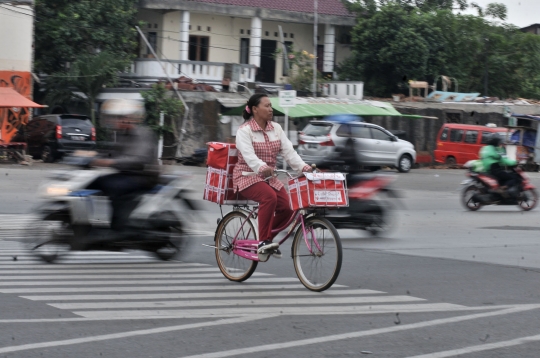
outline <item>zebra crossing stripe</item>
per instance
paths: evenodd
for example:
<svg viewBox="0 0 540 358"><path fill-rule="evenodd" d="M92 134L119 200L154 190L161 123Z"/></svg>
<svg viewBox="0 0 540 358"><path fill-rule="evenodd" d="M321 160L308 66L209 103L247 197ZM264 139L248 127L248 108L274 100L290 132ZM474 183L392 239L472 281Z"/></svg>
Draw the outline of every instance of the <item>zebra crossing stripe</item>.
<svg viewBox="0 0 540 358"><path fill-rule="evenodd" d="M154 292L161 291L221 291L239 290L243 291L254 290L274 290L301 289L305 291L305 287L298 283L297 279L285 277L279 281L274 278L268 278L260 279L254 278L249 280L249 284L245 283L240 284L236 283L226 283L225 279L205 280L204 284L214 284L207 286L188 286L184 285L180 286L128 286L84 287L68 287L8 288L4 289L0 288L0 293L28 294L41 293L71 293L94 292L140 292L150 291ZM282 284L279 282L296 282L293 284ZM266 285L252 285L256 283L266 283ZM192 284L194 281L186 281L185 284ZM332 287L345 287L340 285L335 285Z"/></svg>
<svg viewBox="0 0 540 358"><path fill-rule="evenodd" d="M188 274L172 274L168 273L160 274L144 274L140 275L136 274L128 275L109 275L105 274L87 275L51 275L42 277L51 280L64 280L75 279L80 280L95 279L106 279L110 280L121 279L151 279L192 278L201 278L224 277L218 269L216 273ZM36 280L35 274L30 276L1 276L0 281L0 285L7 283L1 281L20 280ZM253 276L268 276L269 274L255 272ZM79 285L84 282L79 281ZM62 284L62 282L57 282L57 284ZM20 282L15 283L20 285Z"/></svg>
<svg viewBox="0 0 540 358"><path fill-rule="evenodd" d="M308 305L351 304L373 303L408 302L425 301L424 299L408 296L381 296L359 297L322 297L313 295L312 297L304 298L297 297L293 298L249 299L242 299L238 298L226 300L192 300L170 301L138 302L126 302L122 301L108 302L59 303L50 303L47 305L57 308L67 310L96 309L161 308L192 307L204 307L213 306L220 307L239 306L243 307L262 306L266 307L278 305Z"/></svg>
<svg viewBox="0 0 540 358"><path fill-rule="evenodd" d="M15 282L0 282L0 292L5 292L9 290L1 288L1 286L7 286L9 287L18 286L90 286L94 285L99 286L104 286L111 285L106 289L114 290L116 286L123 285L153 285L176 284L180 285L191 284L196 284L223 283L226 279L221 275L215 275L220 279L193 279L157 280L127 280L113 281L109 280L97 281L37 281ZM284 278L268 277L260 278L252 276L249 280L250 283L261 282L269 283L278 282L298 282L298 278ZM334 284L333 287L341 287L338 285ZM259 273L260 277L265 274Z"/></svg>
<svg viewBox="0 0 540 358"><path fill-rule="evenodd" d="M384 292L364 289L343 290L327 291L322 293L318 293L305 290L304 286L300 285L287 285L288 287L273 285L259 285L250 287L241 287L241 292L202 292L166 293L138 294L120 294L90 295L48 295L20 296L23 298L35 301L70 301L93 300L119 300L180 299L205 298L220 298L255 297L308 296L313 296L328 295L332 296L337 295L361 295L384 294ZM200 290L200 286L190 286L190 291ZM237 286L228 286L224 288L232 289L236 287L235 291L239 291ZM251 290L271 290L273 291L254 292L250 292ZM299 289L295 291L287 290L290 288Z"/></svg>
<svg viewBox="0 0 540 358"><path fill-rule="evenodd" d="M315 311L317 315L358 314L368 314L393 313L438 312L460 310L463 306L445 303L427 303L425 304L405 304L383 305L361 305L339 306L312 306L280 307L272 306L264 307L264 313L269 315L313 315ZM234 308L214 308L202 309L170 310L166 309L158 310L116 310L94 311L71 311L77 315L89 318L104 318L130 317L135 318L146 317L159 318L165 316L169 317L186 318L232 317L233 316L254 315L261 314L261 307L236 307Z"/></svg>

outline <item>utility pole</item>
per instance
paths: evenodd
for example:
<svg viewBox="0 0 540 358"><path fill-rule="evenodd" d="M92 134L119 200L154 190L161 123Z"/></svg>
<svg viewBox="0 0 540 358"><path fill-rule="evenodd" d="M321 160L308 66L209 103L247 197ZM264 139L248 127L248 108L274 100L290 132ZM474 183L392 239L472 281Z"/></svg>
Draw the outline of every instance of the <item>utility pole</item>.
<svg viewBox="0 0 540 358"><path fill-rule="evenodd" d="M485 55L485 60L484 67L485 65L484 74L484 96L487 97L488 97L488 86L489 82L488 67L488 57L489 43L489 39L487 38L485 38L485 51L484 49Z"/></svg>
<svg viewBox="0 0 540 358"><path fill-rule="evenodd" d="M314 49L313 56L314 54L313 63L313 97L317 97L317 55L318 51L317 48L318 26L318 0L314 0Z"/></svg>

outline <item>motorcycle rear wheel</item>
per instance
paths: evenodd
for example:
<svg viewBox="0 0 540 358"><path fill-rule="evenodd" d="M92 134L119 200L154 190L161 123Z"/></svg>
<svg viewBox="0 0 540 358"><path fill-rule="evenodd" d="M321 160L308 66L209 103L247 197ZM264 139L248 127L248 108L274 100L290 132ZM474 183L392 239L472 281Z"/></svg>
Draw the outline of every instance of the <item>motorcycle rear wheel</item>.
<svg viewBox="0 0 540 358"><path fill-rule="evenodd" d="M529 211L535 208L537 204L538 200L538 194L536 190L534 189L528 189L523 191L520 195L520 200L518 200L518 204L520 208L524 211ZM523 199L525 200L521 200L521 197L525 198Z"/></svg>
<svg viewBox="0 0 540 358"><path fill-rule="evenodd" d="M481 194L479 188L474 185L471 185L464 189L462 193L461 200L466 209L467 209L471 211L475 211L479 210L482 206L481 202L476 202L472 200L473 195L477 194Z"/></svg>

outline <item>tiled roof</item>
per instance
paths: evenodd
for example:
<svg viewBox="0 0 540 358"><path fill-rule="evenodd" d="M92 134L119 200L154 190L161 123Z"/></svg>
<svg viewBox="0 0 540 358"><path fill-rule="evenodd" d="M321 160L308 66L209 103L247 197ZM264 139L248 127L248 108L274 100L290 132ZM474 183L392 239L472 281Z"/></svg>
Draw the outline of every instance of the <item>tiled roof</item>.
<svg viewBox="0 0 540 358"><path fill-rule="evenodd" d="M230 5L252 7L268 9L280 10L307 13L314 13L314 0L189 0L195 2L221 4L222 5ZM321 14L354 17L345 7L341 0L318 0L318 13Z"/></svg>

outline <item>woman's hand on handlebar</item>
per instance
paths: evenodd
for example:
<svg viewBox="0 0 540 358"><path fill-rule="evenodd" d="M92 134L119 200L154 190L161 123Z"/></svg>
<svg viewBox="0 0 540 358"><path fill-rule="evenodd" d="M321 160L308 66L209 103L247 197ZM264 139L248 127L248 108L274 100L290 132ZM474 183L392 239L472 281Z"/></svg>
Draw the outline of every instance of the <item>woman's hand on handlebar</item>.
<svg viewBox="0 0 540 358"><path fill-rule="evenodd" d="M269 178L274 176L274 172L272 168L268 167L264 169L259 173L265 178Z"/></svg>

